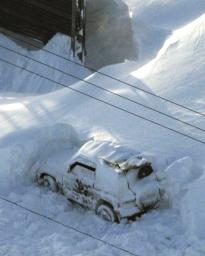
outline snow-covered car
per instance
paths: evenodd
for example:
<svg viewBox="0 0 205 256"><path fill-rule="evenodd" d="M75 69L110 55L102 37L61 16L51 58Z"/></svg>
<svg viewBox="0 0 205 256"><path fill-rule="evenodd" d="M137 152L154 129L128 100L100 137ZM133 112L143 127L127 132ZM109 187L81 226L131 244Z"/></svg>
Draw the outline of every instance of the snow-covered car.
<svg viewBox="0 0 205 256"><path fill-rule="evenodd" d="M70 158L68 152L51 155L37 171L37 180L40 185L48 186L54 191L60 191L70 200L78 203L93 210L100 216L109 221L119 221L124 218L132 219L151 209L158 207L160 200L160 188L155 174L152 167L151 163L142 157L133 150L109 142L95 141L90 141L86 143Z"/></svg>

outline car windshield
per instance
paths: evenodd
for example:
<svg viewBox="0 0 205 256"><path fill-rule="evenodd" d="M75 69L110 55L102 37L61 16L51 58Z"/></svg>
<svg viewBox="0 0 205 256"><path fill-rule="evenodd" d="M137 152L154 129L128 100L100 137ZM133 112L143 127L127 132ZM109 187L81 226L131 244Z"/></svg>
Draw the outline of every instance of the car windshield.
<svg viewBox="0 0 205 256"><path fill-rule="evenodd" d="M151 165L149 164L148 164L141 166L141 167L129 169L126 173L127 178L130 185L134 185L135 184L137 180L141 180L148 176L152 173L153 173L153 170Z"/></svg>
<svg viewBox="0 0 205 256"><path fill-rule="evenodd" d="M153 170L151 165L150 164L146 164L148 165L145 165L139 168L138 173L138 179L142 179L148 176L152 173L153 173Z"/></svg>

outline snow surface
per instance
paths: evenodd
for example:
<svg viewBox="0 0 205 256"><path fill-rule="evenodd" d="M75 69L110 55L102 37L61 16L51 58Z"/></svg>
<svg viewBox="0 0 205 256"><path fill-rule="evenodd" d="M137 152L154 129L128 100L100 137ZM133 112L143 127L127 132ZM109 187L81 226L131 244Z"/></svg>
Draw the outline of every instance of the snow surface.
<svg viewBox="0 0 205 256"><path fill-rule="evenodd" d="M1 35L0 42L1 46L10 48L22 54L47 64L63 71L79 77L84 78L91 74L90 70L83 68L79 68L79 66L56 56L45 52L44 50L48 50L60 56L65 56L65 58L69 58L70 54L70 38L62 35L57 34L54 39L51 39L45 47L41 50L37 51L33 50L34 51L29 50L24 47L19 43L18 45L10 39L5 37L6 36ZM21 92L29 94L41 94L56 90L62 88L59 85L42 79L34 75L29 74L29 81L28 78L28 74L19 69L12 66L0 63L0 70L1 74L0 81L0 92ZM54 70L50 68L40 65L32 60L18 55L14 53L0 47L1 53L1 58L8 60L12 62L17 65L20 65L30 70L35 70L40 75L48 76L51 79L60 83L64 83L69 84L75 83L77 79L67 76L65 81L65 75Z"/></svg>
<svg viewBox="0 0 205 256"><path fill-rule="evenodd" d="M205 255L205 217L204 206L205 162L204 157L205 145L181 136L96 101L29 74L15 69L0 62L0 128L0 194L27 207L47 215L127 249L139 255ZM151 161L158 172L164 172L167 177L162 184L170 196L170 204L144 215L139 221L126 224L115 224L107 223L96 217L93 213L71 204L63 197L36 186L32 180L35 168L40 158L52 151L72 143L78 145L92 137L102 140L118 141L141 152ZM204 73L205 47L205 0L186 1L156 0L126 0L132 11L132 22L135 38L138 44L139 62L126 62L121 64L105 67L102 71L123 80L204 113L204 87L205 77ZM125 254L59 226L0 201L0 255L12 256L35 255L124 255ZM201 127L205 129L204 117L176 107L156 98L98 74L92 74L87 71L42 51L26 51L1 34L0 43L32 56L64 70L68 70L116 93L133 99ZM204 133L176 122L151 111L93 87L83 82L74 83L73 79L10 53L0 48L2 57L77 89L170 127L205 141ZM64 54L68 53L69 39L58 34L45 48Z"/></svg>

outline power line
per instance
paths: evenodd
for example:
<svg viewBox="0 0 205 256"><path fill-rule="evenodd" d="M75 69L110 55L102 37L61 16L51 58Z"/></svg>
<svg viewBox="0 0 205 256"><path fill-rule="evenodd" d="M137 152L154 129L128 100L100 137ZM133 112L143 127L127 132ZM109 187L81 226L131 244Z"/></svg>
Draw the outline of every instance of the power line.
<svg viewBox="0 0 205 256"><path fill-rule="evenodd" d="M169 99L156 94L139 87L127 82L112 76L108 74L104 73L86 65L80 63L72 60L68 58L51 51L40 47L17 36L11 35L5 32L6 35L14 39L22 42L35 48L48 53L65 60L76 65L80 66L84 68L92 71L97 73L101 75L109 78L120 83L136 89L152 96L160 99L181 108L194 113L201 116L205 117L205 114L203 113L188 107L176 102Z"/></svg>
<svg viewBox="0 0 205 256"><path fill-rule="evenodd" d="M15 206L16 207L20 208L34 215L36 215L45 219L56 224L64 227L80 234L84 236L86 236L103 244L113 248L117 250L133 256L140 256L130 251L112 243L97 237L91 234L84 231L82 231L70 225L64 223L45 215L33 210L23 206L22 205L17 203L2 196L0 196L0 200L4 201Z"/></svg>
<svg viewBox="0 0 205 256"><path fill-rule="evenodd" d="M33 74L46 80L53 83L58 84L61 86L85 96L93 99L96 101L100 102L107 105L111 107L122 111L136 117L153 124L165 129L173 132L182 136L190 139L194 141L205 145L205 142L189 135L181 132L172 128L168 127L164 125L142 116L130 111L115 105L111 103L95 97L91 95L74 88L68 86L59 82L53 80L45 76L39 74L26 68L13 63L7 60L0 58L0 62L1 61L17 68L23 70L27 71L29 73Z"/></svg>
<svg viewBox="0 0 205 256"><path fill-rule="evenodd" d="M68 72L66 72L60 69L43 62L35 59L29 56L23 54L13 49L11 49L7 47L0 44L0 47L18 55L28 59L45 66L49 68L59 72L63 74L73 78L79 81L83 81L87 85L88 84L97 88L105 91L116 96L133 103L150 110L155 112L159 114L167 117L173 120L201 131L205 133L205 129L199 127L182 120L171 115L167 114L152 107L150 107L135 100L131 99L127 97L116 93L89 81L87 81L72 74Z"/></svg>

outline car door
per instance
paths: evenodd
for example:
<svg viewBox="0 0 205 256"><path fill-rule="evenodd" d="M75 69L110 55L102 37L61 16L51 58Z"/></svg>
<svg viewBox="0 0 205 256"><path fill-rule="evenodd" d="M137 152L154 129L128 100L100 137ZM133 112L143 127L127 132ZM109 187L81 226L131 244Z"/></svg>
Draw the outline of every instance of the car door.
<svg viewBox="0 0 205 256"><path fill-rule="evenodd" d="M95 192L94 188L95 178L95 173L96 169L95 168L80 162L74 162L76 163L72 164L63 179L63 184L64 192L68 198L76 202L89 208L93 208L94 206Z"/></svg>

